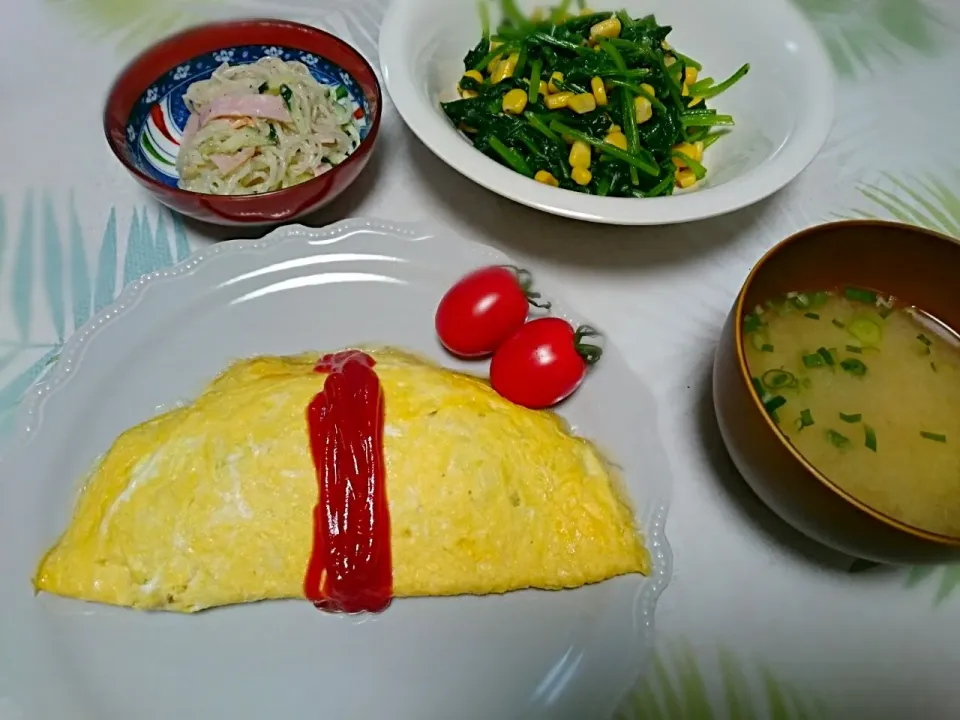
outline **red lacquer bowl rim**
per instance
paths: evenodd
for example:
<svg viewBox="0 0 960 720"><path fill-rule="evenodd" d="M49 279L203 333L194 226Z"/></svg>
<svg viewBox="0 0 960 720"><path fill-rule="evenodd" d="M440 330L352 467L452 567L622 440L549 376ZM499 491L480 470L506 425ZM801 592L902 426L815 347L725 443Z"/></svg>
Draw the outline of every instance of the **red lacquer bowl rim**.
<svg viewBox="0 0 960 720"><path fill-rule="evenodd" d="M144 50L126 64L109 88L103 111L103 129L108 144L114 155L129 172L156 193L188 202L211 200L221 203L252 204L263 199L272 202L283 198L286 193L291 199L302 197L312 184L325 186L339 173L360 162L369 151L377 137L381 121L383 98L380 82L375 70L359 51L336 35L306 24L273 18L245 18L196 25L164 38ZM375 106L369 130L355 150L342 162L326 173L290 187L259 194L245 195L224 195L196 192L163 184L133 165L125 156L124 145L117 139L125 137L125 125L117 127L116 116L129 117L132 107L123 109L120 113L114 112L119 101L117 95L129 80L131 73L140 66L149 67L155 63L156 56L182 43L220 33L258 27L268 30L282 30L306 33L325 43L333 43L354 57L369 73L375 97ZM172 68L174 64L152 72L154 79ZM362 83L353 73L349 73L363 91L368 83ZM323 52L310 49L314 53L331 62ZM177 62L188 60L197 53L192 52ZM231 42L224 42L223 48L231 47ZM137 89L141 93L146 90L145 86ZM345 71L339 63L332 63ZM263 44L276 44L275 40ZM290 45L301 50L309 49Z"/></svg>

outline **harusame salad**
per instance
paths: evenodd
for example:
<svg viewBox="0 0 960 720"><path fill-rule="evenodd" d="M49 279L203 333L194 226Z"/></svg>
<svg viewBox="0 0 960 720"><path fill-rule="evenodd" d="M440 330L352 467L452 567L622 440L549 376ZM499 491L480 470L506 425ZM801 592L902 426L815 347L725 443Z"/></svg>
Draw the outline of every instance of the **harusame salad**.
<svg viewBox="0 0 960 720"><path fill-rule="evenodd" d="M675 187L690 188L705 177L704 153L735 121L709 107L709 101L736 83L750 68L745 64L722 83L701 75L702 67L696 60L677 51L666 40L672 27L658 25L654 17L632 18L624 11L596 13L582 8L577 16L568 13L569 0L547 12L525 17L511 0L502 1L503 21L491 35L485 4L480 6L484 32L478 43L464 58L465 71L458 84L460 99L441 104L445 113L481 152L524 175L545 184L591 194L620 197L652 197L673 194Z"/></svg>

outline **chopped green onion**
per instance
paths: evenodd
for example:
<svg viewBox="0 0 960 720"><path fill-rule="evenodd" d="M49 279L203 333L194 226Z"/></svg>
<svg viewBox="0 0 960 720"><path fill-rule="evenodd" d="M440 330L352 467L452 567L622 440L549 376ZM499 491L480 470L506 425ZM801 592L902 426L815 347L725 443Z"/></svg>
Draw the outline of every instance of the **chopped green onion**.
<svg viewBox="0 0 960 720"><path fill-rule="evenodd" d="M801 411L797 427L798 430L802 430L803 428L811 426L815 424L811 412L808 408Z"/></svg>
<svg viewBox="0 0 960 720"><path fill-rule="evenodd" d="M841 321L837 319L832 319L832 324L841 329L846 327L844 323Z"/></svg>
<svg viewBox="0 0 960 720"><path fill-rule="evenodd" d="M277 144L279 142L277 133L276 128L273 123L269 123L268 141L273 144Z"/></svg>
<svg viewBox="0 0 960 720"><path fill-rule="evenodd" d="M337 87L335 93L335 97L337 100L341 100L347 97L349 91L342 85Z"/></svg>
<svg viewBox="0 0 960 720"><path fill-rule="evenodd" d="M743 331L746 333L750 333L759 330L762 326L762 322L759 316L751 312L744 317L743 326Z"/></svg>
<svg viewBox="0 0 960 720"><path fill-rule="evenodd" d="M840 411L839 415L840 419L848 423L856 423L861 421L862 415L858 413L856 414L846 414Z"/></svg>
<svg viewBox="0 0 960 720"><path fill-rule="evenodd" d="M781 395L776 395L765 402L764 405L768 412L772 413L773 412L781 407L786 404L786 399Z"/></svg>
<svg viewBox="0 0 960 720"><path fill-rule="evenodd" d="M849 358L841 361L840 365L843 370L854 376L862 376L866 374L867 368L865 364L858 359Z"/></svg>
<svg viewBox="0 0 960 720"><path fill-rule="evenodd" d="M811 299L812 307L819 307L825 304L829 298L829 293L822 291L816 291Z"/></svg>
<svg viewBox="0 0 960 720"><path fill-rule="evenodd" d="M292 105L293 91L285 84L281 84L279 91L281 96L288 110L292 110Z"/></svg>
<svg viewBox="0 0 960 720"><path fill-rule="evenodd" d="M848 351L853 353L860 354L863 352L862 348L852 345L846 345L845 348Z"/></svg>
<svg viewBox="0 0 960 720"><path fill-rule="evenodd" d="M775 351L774 345L768 343L764 343L761 347L761 351L771 353Z"/></svg>
<svg viewBox="0 0 960 720"><path fill-rule="evenodd" d="M857 318L850 322L848 329L849 333L859 340L865 345L878 346L882 338L882 329L878 324L866 318Z"/></svg>
<svg viewBox="0 0 960 720"><path fill-rule="evenodd" d="M812 354L804 355L802 359L804 366L808 368L820 367L825 364L822 356L816 352Z"/></svg>
<svg viewBox="0 0 960 720"><path fill-rule="evenodd" d="M530 104L537 102L539 93L539 86L541 78L542 60L538 58L532 61L531 66L531 74L528 91L528 100Z"/></svg>
<svg viewBox="0 0 960 720"><path fill-rule="evenodd" d="M835 366L835 361L830 351L823 347L819 347L817 352L828 366Z"/></svg>
<svg viewBox="0 0 960 720"><path fill-rule="evenodd" d="M877 444L875 432L869 425L864 425L865 437L865 446L874 452L877 452Z"/></svg>
<svg viewBox="0 0 960 720"><path fill-rule="evenodd" d="M811 306L811 302L808 296L802 293L799 293L789 298L790 303L794 305L797 309L804 310Z"/></svg>
<svg viewBox="0 0 960 720"><path fill-rule="evenodd" d="M759 398L763 401L767 396L766 390L764 388L760 379L756 377L752 377L751 379L753 387Z"/></svg>
<svg viewBox="0 0 960 720"><path fill-rule="evenodd" d="M928 338L922 333L917 335L917 339L921 342L928 347L932 345L932 341Z"/></svg>
<svg viewBox="0 0 960 720"><path fill-rule="evenodd" d="M835 430L829 429L826 432L826 437L835 447L840 448L846 447L850 445L850 439Z"/></svg>
<svg viewBox="0 0 960 720"><path fill-rule="evenodd" d="M820 315L816 313L810 312L806 312L804 316L811 319L818 320L820 319Z"/></svg>
<svg viewBox="0 0 960 720"><path fill-rule="evenodd" d="M847 287L845 290L845 295L848 299L871 304L875 304L877 300L877 295L875 292L853 287Z"/></svg>
<svg viewBox="0 0 960 720"><path fill-rule="evenodd" d="M764 373L762 377L763 386L772 390L775 390L787 387L792 387L797 384L795 376L790 372L780 369L773 369Z"/></svg>
<svg viewBox="0 0 960 720"><path fill-rule="evenodd" d="M935 362L931 361L930 365L931 369L935 372L937 372L937 368Z"/></svg>
<svg viewBox="0 0 960 720"><path fill-rule="evenodd" d="M931 440L936 442L945 443L947 439L945 435L923 431L921 431L920 434L923 438Z"/></svg>

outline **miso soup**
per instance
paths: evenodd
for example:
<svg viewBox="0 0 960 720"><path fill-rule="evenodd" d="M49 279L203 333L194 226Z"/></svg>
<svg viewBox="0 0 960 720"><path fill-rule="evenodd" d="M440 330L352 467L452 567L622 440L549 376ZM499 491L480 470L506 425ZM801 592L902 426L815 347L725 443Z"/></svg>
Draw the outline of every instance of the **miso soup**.
<svg viewBox="0 0 960 720"><path fill-rule="evenodd" d="M841 288L835 291L799 292L769 301L749 312L743 319L744 350L755 390L778 427L806 460L836 485L878 511L917 528L945 535L960 536L960 339L957 334L918 308L903 305L867 289Z"/></svg>

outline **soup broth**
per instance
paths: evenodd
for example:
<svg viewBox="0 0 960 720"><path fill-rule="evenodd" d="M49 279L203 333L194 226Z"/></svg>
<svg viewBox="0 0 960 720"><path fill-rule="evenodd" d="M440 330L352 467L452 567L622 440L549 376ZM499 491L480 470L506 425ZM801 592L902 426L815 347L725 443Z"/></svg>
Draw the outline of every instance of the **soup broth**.
<svg viewBox="0 0 960 720"><path fill-rule="evenodd" d="M912 526L943 535L960 536L960 337L918 308L901 305L865 289L843 288L833 291L792 293L752 310L743 320L744 351L755 390L782 432L806 460L839 487L876 510Z"/></svg>

